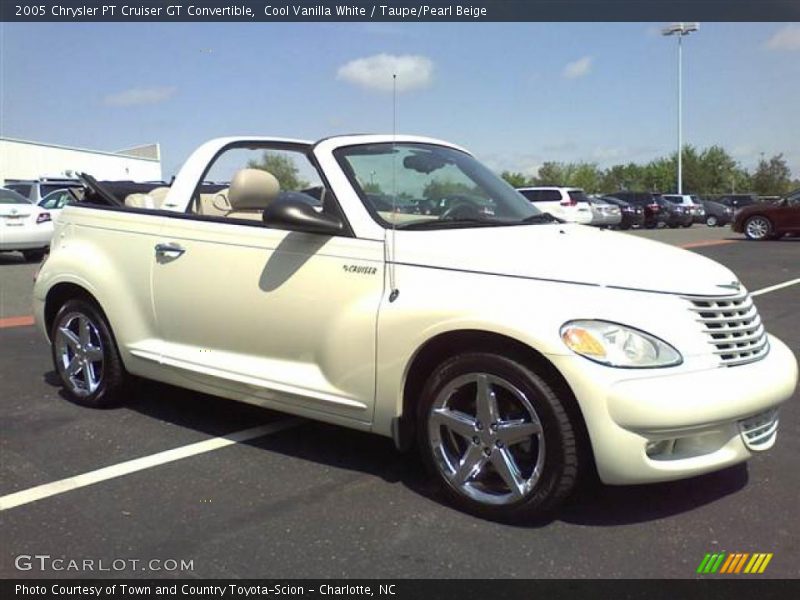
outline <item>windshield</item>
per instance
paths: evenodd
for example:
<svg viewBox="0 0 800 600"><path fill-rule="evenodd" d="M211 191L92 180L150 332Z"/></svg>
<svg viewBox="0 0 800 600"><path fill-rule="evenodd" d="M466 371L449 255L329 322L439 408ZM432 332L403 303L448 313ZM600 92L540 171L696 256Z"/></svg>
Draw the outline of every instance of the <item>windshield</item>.
<svg viewBox="0 0 800 600"><path fill-rule="evenodd" d="M428 144L400 143L382 143L344 147L334 152L335 157L348 176L373 218L383 226L412 229L427 229L531 223L555 220L545 216L507 183L468 154L451 148Z"/></svg>
<svg viewBox="0 0 800 600"><path fill-rule="evenodd" d="M0 204L32 204L29 200L13 190L0 188Z"/></svg>

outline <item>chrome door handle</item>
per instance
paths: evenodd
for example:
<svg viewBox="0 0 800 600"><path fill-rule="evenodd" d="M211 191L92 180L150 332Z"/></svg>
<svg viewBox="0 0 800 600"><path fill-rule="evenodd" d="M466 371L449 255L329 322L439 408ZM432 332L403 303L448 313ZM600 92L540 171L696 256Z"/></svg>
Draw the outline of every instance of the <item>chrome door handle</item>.
<svg viewBox="0 0 800 600"><path fill-rule="evenodd" d="M177 257L182 255L186 251L183 247L178 244L174 243L160 243L155 245L155 251L156 255L171 255Z"/></svg>

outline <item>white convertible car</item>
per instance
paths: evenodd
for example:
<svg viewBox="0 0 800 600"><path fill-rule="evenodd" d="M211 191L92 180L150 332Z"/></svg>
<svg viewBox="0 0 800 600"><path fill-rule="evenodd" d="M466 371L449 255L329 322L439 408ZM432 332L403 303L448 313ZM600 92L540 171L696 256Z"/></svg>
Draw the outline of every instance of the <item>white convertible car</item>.
<svg viewBox="0 0 800 600"><path fill-rule="evenodd" d="M330 138L315 142L257 137L215 139L195 150L169 189L119 197L87 175L84 200L64 208L34 290L35 319L51 343L55 366L71 399L89 406L104 406L124 399L134 375L392 437L401 450L416 444L445 495L458 507L485 517L504 520L530 518L552 509L593 469L608 484L646 483L690 477L739 463L776 443L779 405L793 395L798 375L796 358L782 342L765 332L754 302L730 270L700 255L641 238L564 223L541 212L462 148L440 141L411 136L362 135Z"/></svg>

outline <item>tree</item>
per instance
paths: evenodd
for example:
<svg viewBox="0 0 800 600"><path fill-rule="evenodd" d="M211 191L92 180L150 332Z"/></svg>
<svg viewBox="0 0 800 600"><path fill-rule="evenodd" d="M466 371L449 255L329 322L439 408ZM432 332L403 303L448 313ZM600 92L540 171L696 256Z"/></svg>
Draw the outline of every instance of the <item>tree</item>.
<svg viewBox="0 0 800 600"><path fill-rule="evenodd" d="M422 194L425 199L436 200L456 195L473 195L484 196L474 186L470 186L464 183L446 180L432 179L425 187Z"/></svg>
<svg viewBox="0 0 800 600"><path fill-rule="evenodd" d="M296 191L308 187L310 184L299 176L299 171L294 161L290 156L272 151L266 150L259 161L252 160L247 163L248 168L261 169L269 172L276 177L282 190L287 190Z"/></svg>
<svg viewBox="0 0 800 600"><path fill-rule="evenodd" d="M529 185L529 180L524 174L519 172L514 172L504 171L499 175L513 187L517 188L522 187Z"/></svg>
<svg viewBox="0 0 800 600"><path fill-rule="evenodd" d="M785 195L789 190L791 186L791 172L782 154L778 154L773 156L767 161L762 158L759 162L758 167L752 177L752 187L753 191L760 195Z"/></svg>

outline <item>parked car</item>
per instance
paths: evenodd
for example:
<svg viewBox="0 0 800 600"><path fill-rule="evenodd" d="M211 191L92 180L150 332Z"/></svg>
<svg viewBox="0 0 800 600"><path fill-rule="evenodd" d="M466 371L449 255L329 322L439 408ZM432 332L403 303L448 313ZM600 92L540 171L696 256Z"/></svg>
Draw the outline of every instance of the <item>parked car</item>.
<svg viewBox="0 0 800 600"><path fill-rule="evenodd" d="M51 192L66 188L80 187L80 180L73 178L49 177L45 177L40 179L30 180L14 179L6 180L5 187L15 191L31 201L32 203L37 204Z"/></svg>
<svg viewBox="0 0 800 600"><path fill-rule="evenodd" d="M682 194L663 194L662 197L672 203L686 208L692 216L692 222L685 226L691 226L692 223L701 223L705 222L705 209L697 196Z"/></svg>
<svg viewBox="0 0 800 600"><path fill-rule="evenodd" d="M704 200L703 204L705 211L705 224L710 227L724 226L732 222L734 209L730 207L714 201Z"/></svg>
<svg viewBox="0 0 800 600"><path fill-rule="evenodd" d="M651 229L666 224L667 215L662 215L662 210L657 200L660 194L649 192L618 191L610 195L632 205L637 206L642 208L644 212L644 227Z"/></svg>
<svg viewBox="0 0 800 600"><path fill-rule="evenodd" d="M701 255L650 240L566 223L542 212L464 150L439 140L400 135L351 135L310 142L261 137L230 137L206 142L184 163L159 211L126 206L86 174L86 199L64 207L52 248L35 281L32 306L39 329L50 342L55 368L69 399L96 408L125 400L132 377L144 377L386 436L403 450L415 444L446 497L462 509L497 520L535 519L558 505L590 470L606 483L627 485L690 477L739 464L776 443L779 406L793 395L798 377L797 361L786 345L766 333L751 298L729 269ZM444 179L493 200L493 216L475 208L458 216L408 215L398 224L367 208L363 186L372 173L375 187L413 198ZM242 150L292 152L327 188L322 212L284 192L276 177L237 154ZM208 218L195 197L199 178L218 164L236 168L226 195L232 209L222 217Z"/></svg>
<svg viewBox="0 0 800 600"><path fill-rule="evenodd" d="M732 226L732 230L738 233L744 233L748 239L760 241L778 239L786 234L800 234L800 188L777 203L766 203L744 206L736 212Z"/></svg>
<svg viewBox="0 0 800 600"><path fill-rule="evenodd" d="M662 197L657 197L656 201L659 205L661 210L660 212L661 218L666 225L671 228L686 227L691 227L694 218L692 210L688 206L678 205Z"/></svg>
<svg viewBox="0 0 800 600"><path fill-rule="evenodd" d="M67 204L75 202L79 200L83 192L83 188L63 188L51 192L44 197L38 204L39 207L48 211L53 219L57 218L61 211Z"/></svg>
<svg viewBox="0 0 800 600"><path fill-rule="evenodd" d="M600 198L590 198L590 204L592 215L592 219L590 224L594 226L605 227L614 227L619 225L622 220L621 212L619 207Z"/></svg>
<svg viewBox="0 0 800 600"><path fill-rule="evenodd" d="M716 201L719 203L729 207L735 211L743 207L753 205L759 203L757 196L753 194L730 194L719 197Z"/></svg>
<svg viewBox="0 0 800 600"><path fill-rule="evenodd" d="M613 196L603 196L601 199L620 208L621 216L621 220L618 227L624 230L643 227L645 222L644 215L644 207L634 205Z"/></svg>
<svg viewBox="0 0 800 600"><path fill-rule="evenodd" d="M26 260L32 261L41 260L45 254L53 235L53 225L50 213L40 208L13 190L0 187L0 252L18 251L22 253Z"/></svg>
<svg viewBox="0 0 800 600"><path fill-rule="evenodd" d="M537 208L567 222L583 224L590 224L592 220L592 214L589 199L581 188L557 187L531 187L517 188L517 190Z"/></svg>

